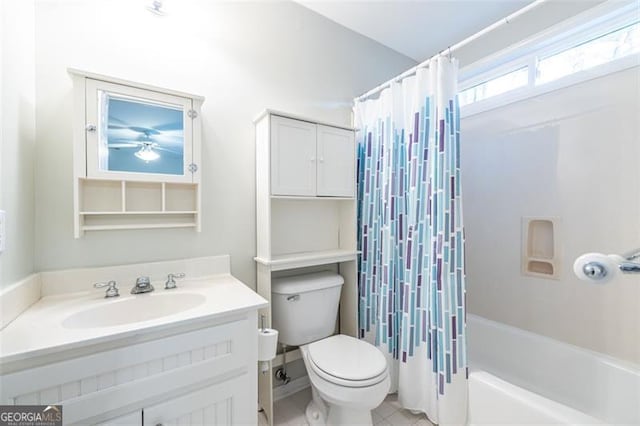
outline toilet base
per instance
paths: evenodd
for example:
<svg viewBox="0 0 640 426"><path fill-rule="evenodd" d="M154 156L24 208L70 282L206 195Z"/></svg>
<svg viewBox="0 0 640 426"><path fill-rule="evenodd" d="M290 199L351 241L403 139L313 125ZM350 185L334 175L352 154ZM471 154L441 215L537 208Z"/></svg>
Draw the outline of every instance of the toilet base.
<svg viewBox="0 0 640 426"><path fill-rule="evenodd" d="M322 412L313 400L308 403L305 411L305 415L307 422L310 426L326 426L326 420Z"/></svg>
<svg viewBox="0 0 640 426"><path fill-rule="evenodd" d="M346 407L336 405L330 407L326 425L337 426L349 425L360 426L372 426L372 416L370 411L366 410L351 409Z"/></svg>
<svg viewBox="0 0 640 426"><path fill-rule="evenodd" d="M307 406L305 413L306 419L310 426L373 426L371 412L344 407L336 405L332 406L330 404L328 411L328 418L325 419L322 410L321 411L313 400Z"/></svg>

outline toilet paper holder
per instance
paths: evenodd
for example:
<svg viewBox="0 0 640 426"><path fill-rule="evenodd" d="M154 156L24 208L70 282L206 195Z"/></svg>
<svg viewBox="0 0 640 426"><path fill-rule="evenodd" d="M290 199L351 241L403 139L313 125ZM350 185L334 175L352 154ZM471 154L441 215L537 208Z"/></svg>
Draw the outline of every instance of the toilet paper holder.
<svg viewBox="0 0 640 426"><path fill-rule="evenodd" d="M617 260L617 268L624 274L640 273L640 263L636 260L640 259L640 248L636 249L620 256L614 256ZM606 265L598 261L590 261L583 266L582 271L587 277L593 280L600 280L606 277L608 273Z"/></svg>

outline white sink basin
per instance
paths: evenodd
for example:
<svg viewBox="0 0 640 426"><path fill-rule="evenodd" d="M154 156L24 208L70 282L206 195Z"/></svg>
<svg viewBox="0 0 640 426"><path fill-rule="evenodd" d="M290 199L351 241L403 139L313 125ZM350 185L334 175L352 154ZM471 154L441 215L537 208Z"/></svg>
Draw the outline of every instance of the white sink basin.
<svg viewBox="0 0 640 426"><path fill-rule="evenodd" d="M114 301L105 301L104 305L74 313L63 320L62 326L69 329L75 329L109 327L146 321L172 315L197 307L206 301L206 297L202 294L188 293L164 293L160 294L145 294Z"/></svg>

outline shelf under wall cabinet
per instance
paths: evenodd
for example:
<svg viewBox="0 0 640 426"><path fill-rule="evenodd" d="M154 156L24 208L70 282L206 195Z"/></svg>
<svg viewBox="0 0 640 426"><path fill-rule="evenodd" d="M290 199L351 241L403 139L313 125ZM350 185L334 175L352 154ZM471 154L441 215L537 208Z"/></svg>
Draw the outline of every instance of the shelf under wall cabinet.
<svg viewBox="0 0 640 426"><path fill-rule="evenodd" d="M199 190L198 183L171 183L82 178L78 179L78 198L76 204L76 237L87 231L175 228L195 228L200 231Z"/></svg>
<svg viewBox="0 0 640 426"><path fill-rule="evenodd" d="M305 200L309 200L313 201L314 200L331 201L335 200L336 201L342 201L344 200L349 201L353 201L356 199L353 197L345 197L323 196L291 196L275 195L271 195L271 199L294 200L298 200L302 201Z"/></svg>
<svg viewBox="0 0 640 426"><path fill-rule="evenodd" d="M255 256L254 260L259 263L270 267L272 271L276 271L290 269L334 263L356 260L358 252L353 250L342 250L325 250L321 251L297 253L273 256L267 259Z"/></svg>
<svg viewBox="0 0 640 426"><path fill-rule="evenodd" d="M125 224L121 225L91 225L83 226L81 230L86 231L116 230L146 229L151 229L174 228L182 228L197 227L197 225L194 221L194 223L184 223L162 224L139 224L129 225Z"/></svg>
<svg viewBox="0 0 640 426"><path fill-rule="evenodd" d="M122 216L131 215L176 215L197 214L197 211L106 211L102 212L96 211L89 211L85 212L81 212L78 214L87 216L94 215L124 215Z"/></svg>

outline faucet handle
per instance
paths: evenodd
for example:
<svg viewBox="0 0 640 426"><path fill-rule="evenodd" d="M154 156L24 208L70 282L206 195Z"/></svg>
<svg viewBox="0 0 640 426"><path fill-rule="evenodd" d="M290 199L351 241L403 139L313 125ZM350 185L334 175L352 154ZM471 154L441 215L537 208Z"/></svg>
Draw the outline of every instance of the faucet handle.
<svg viewBox="0 0 640 426"><path fill-rule="evenodd" d="M107 282L101 282L93 284L94 288L101 288L108 287L106 291L105 298L116 297L120 296L119 295L119 289L117 288L117 284L115 280L111 280Z"/></svg>
<svg viewBox="0 0 640 426"><path fill-rule="evenodd" d="M176 278L181 279L179 278L183 278L186 276L185 273L171 273L167 275L167 280L165 284L165 290L172 289L176 288L177 286L175 280Z"/></svg>

